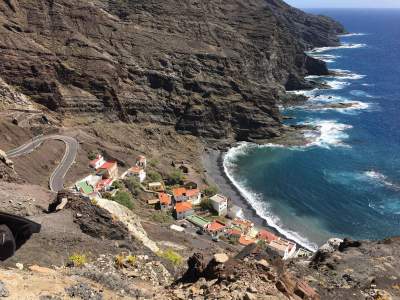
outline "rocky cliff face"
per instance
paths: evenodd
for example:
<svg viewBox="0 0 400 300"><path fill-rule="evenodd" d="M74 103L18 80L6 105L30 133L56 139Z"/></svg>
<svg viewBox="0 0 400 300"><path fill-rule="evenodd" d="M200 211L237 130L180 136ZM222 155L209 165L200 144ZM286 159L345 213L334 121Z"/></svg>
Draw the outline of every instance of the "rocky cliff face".
<svg viewBox="0 0 400 300"><path fill-rule="evenodd" d="M174 126L178 131L212 139L244 140L261 139L280 135L281 121L276 102L285 88L292 89L304 86L303 75L328 72L324 64L306 56L304 50L317 46L337 45L336 34L344 31L340 25L328 18L309 15L290 7L280 0L228 0L224 1L170 0L94 0L90 1L68 0L8 0L0 2L0 75L5 82L27 95L34 101L60 113L73 115L99 113L112 120L119 119L129 122L150 122Z"/></svg>

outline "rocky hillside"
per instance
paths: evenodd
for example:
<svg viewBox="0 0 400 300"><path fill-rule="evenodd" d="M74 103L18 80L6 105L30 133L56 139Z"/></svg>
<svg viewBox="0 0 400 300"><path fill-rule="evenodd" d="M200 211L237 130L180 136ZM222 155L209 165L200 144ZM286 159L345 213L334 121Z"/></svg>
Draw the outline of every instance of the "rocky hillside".
<svg viewBox="0 0 400 300"><path fill-rule="evenodd" d="M285 88L293 89L305 86L303 75L327 73L326 64L305 56L304 50L317 46L337 45L336 34L344 31L341 25L326 17L308 15L285 4L280 0L228 0L224 1L170 0L7 0L0 3L0 80L22 92L35 102L61 114L77 117L95 113L99 118L118 119L128 122L168 125L183 133L189 133L210 139L245 140L270 138L279 135L282 129L281 120L276 103Z"/></svg>

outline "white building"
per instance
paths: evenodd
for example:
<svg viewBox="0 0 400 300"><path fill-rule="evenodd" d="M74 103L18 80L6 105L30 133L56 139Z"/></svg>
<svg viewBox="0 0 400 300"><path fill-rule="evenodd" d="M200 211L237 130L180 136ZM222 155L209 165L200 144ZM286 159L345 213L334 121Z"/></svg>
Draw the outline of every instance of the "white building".
<svg viewBox="0 0 400 300"><path fill-rule="evenodd" d="M97 169L101 167L106 161L105 161L103 156L99 154L97 154L95 159L91 161L90 162L89 164L91 168Z"/></svg>
<svg viewBox="0 0 400 300"><path fill-rule="evenodd" d="M218 214L220 216L225 216L227 213L228 200L227 197L224 196L219 194L217 194L210 198L210 201L213 208Z"/></svg>
<svg viewBox="0 0 400 300"><path fill-rule="evenodd" d="M140 167L144 169L147 167L147 160L145 156L141 155L139 155L136 159L136 166Z"/></svg>
<svg viewBox="0 0 400 300"><path fill-rule="evenodd" d="M138 178L139 182L143 182L146 178L146 172L142 168L138 166L134 166L127 171L125 176L128 177L134 177Z"/></svg>
<svg viewBox="0 0 400 300"><path fill-rule="evenodd" d="M285 260L294 256L296 251L296 244L282 238L279 238L279 239L271 241L267 246L271 248L279 253L281 257Z"/></svg>

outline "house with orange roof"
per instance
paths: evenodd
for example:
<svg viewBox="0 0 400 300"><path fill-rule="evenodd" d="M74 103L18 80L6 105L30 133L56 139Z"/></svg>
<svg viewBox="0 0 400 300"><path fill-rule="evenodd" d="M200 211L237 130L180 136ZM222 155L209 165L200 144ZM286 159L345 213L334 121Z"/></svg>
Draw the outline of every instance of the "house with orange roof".
<svg viewBox="0 0 400 300"><path fill-rule="evenodd" d="M239 239L239 243L244 246L250 245L251 244L256 243L256 240L253 239L244 235L241 235Z"/></svg>
<svg viewBox="0 0 400 300"><path fill-rule="evenodd" d="M189 202L180 202L175 204L175 216L177 220L181 220L189 216L194 214L194 211L191 203Z"/></svg>
<svg viewBox="0 0 400 300"><path fill-rule="evenodd" d="M142 167L138 166L134 166L127 170L125 177L134 177L138 179L140 181L138 182L143 182L146 178L146 173Z"/></svg>
<svg viewBox="0 0 400 300"><path fill-rule="evenodd" d="M226 224L217 220L214 220L213 222L207 225L207 231L211 234L217 234L221 232L226 228Z"/></svg>
<svg viewBox="0 0 400 300"><path fill-rule="evenodd" d="M113 179L111 178L106 178L108 179L103 179L99 181L96 185L95 191L101 192L105 192L110 190L113 182Z"/></svg>
<svg viewBox="0 0 400 300"><path fill-rule="evenodd" d="M278 237L274 234L264 229L262 231L261 229L257 236L257 238L266 242L269 243L273 241L278 239Z"/></svg>
<svg viewBox="0 0 400 300"><path fill-rule="evenodd" d="M97 169L97 174L101 176L105 179L110 178L114 178L114 179L118 178L118 166L116 161L108 161L103 164Z"/></svg>
<svg viewBox="0 0 400 300"><path fill-rule="evenodd" d="M159 193L158 196L160 207L161 210L167 210L171 208L172 206L172 200L170 195L162 192L163 193Z"/></svg>
<svg viewBox="0 0 400 300"><path fill-rule="evenodd" d="M187 201L189 201L194 205L200 205L201 201L201 193L199 189L187 189L186 191L186 195L188 199Z"/></svg>
<svg viewBox="0 0 400 300"><path fill-rule="evenodd" d="M147 167L147 160L145 156L143 155L139 155L136 159L136 166L137 166L144 169Z"/></svg>
<svg viewBox="0 0 400 300"><path fill-rule="evenodd" d="M185 202L189 199L188 198L186 194L187 191L186 188L182 187L180 187L172 189L172 192L174 200L177 203L181 202Z"/></svg>
<svg viewBox="0 0 400 300"><path fill-rule="evenodd" d="M232 221L232 225L233 225L240 228L241 229L243 234L248 234L254 226L254 223L248 220L244 219L237 218Z"/></svg>
<svg viewBox="0 0 400 300"><path fill-rule="evenodd" d="M90 167L94 169L98 169L99 167L105 163L104 157L100 154L97 154L95 159L91 160L89 163Z"/></svg>

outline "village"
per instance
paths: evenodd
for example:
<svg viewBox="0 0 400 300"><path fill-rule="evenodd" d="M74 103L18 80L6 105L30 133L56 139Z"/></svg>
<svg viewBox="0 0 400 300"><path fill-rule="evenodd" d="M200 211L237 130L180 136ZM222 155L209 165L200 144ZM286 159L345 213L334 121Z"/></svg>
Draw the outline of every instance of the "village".
<svg viewBox="0 0 400 300"><path fill-rule="evenodd" d="M312 252L298 246L293 242L285 239L264 228L257 228L253 222L244 218L242 209L225 196L219 193L216 187L208 187L200 190L196 182L188 181L185 175L189 172L188 167L183 162L177 165L173 164L176 171L168 178L163 178L159 173L152 171L147 172L148 163L145 155L140 155L135 159L136 163L120 175L118 162L114 160L106 160L100 153L91 154L89 165L93 173L75 183L71 188L75 193L79 193L94 204L100 199L104 198L115 201L133 210L132 195L137 195L139 191L146 193L147 197L141 200L146 202L152 209L157 210L167 216L173 217L175 221L169 228L178 232L190 232L199 235L207 235L216 243L226 243L240 249L248 245L255 243L272 254L280 256L284 260L291 258L311 256Z"/></svg>

